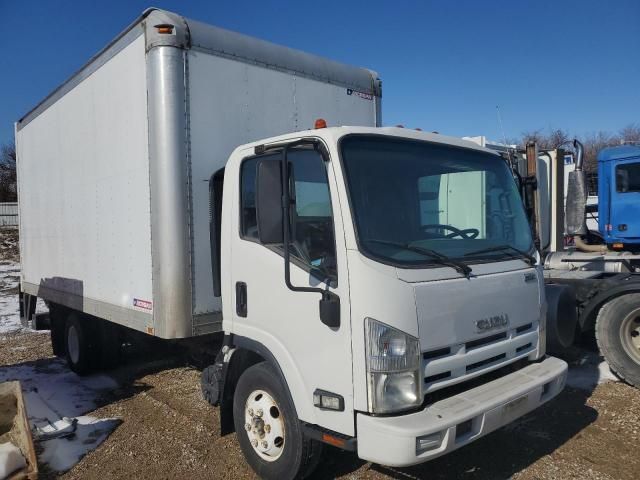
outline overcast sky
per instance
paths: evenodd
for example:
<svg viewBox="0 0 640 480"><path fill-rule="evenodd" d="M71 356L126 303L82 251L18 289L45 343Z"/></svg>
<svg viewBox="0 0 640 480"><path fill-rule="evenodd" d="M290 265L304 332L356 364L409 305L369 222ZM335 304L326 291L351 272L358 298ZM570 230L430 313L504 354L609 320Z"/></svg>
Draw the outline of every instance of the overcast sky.
<svg viewBox="0 0 640 480"><path fill-rule="evenodd" d="M383 124L401 124L458 136L483 134L499 141L502 137L495 110L499 104L506 136L516 137L526 130L562 127L577 135L599 130L614 131L630 123L640 122L640 0L584 1L371 1L363 2L335 1L184 1L153 0L152 4L192 18L348 63L376 69L383 80ZM80 67L142 12L152 0L67 1L59 0L0 0L0 17L3 31L0 46L0 144L13 140L13 123Z"/></svg>

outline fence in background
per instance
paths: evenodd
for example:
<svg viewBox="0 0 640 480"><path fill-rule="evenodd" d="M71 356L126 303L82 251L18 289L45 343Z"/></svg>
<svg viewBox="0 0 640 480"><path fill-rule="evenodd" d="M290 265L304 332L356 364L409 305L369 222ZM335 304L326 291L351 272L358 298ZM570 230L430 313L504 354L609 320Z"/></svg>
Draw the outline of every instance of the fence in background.
<svg viewBox="0 0 640 480"><path fill-rule="evenodd" d="M0 204L0 226L18 226L18 204L15 202L5 202Z"/></svg>

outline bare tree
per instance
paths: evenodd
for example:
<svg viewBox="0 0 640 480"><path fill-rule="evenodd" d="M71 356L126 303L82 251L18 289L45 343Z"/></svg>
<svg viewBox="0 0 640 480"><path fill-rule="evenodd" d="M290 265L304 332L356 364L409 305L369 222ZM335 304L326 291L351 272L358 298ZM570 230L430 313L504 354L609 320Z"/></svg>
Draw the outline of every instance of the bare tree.
<svg viewBox="0 0 640 480"><path fill-rule="evenodd" d="M619 136L621 141L625 143L640 143L640 126L632 123L623 128L619 132Z"/></svg>
<svg viewBox="0 0 640 480"><path fill-rule="evenodd" d="M569 142L571 138L567 131L560 129L554 129L546 133L541 129L539 129L523 133L521 143L523 147L530 142L535 142L540 149L555 149Z"/></svg>
<svg viewBox="0 0 640 480"><path fill-rule="evenodd" d="M546 138L547 142L546 148L551 149L556 149L563 145L567 144L572 140L568 132L562 129L555 129L550 131Z"/></svg>
<svg viewBox="0 0 640 480"><path fill-rule="evenodd" d="M12 202L17 201L16 166L16 152L14 144L4 144L0 149L0 202Z"/></svg>
<svg viewBox="0 0 640 480"><path fill-rule="evenodd" d="M584 146L584 152L585 170L590 171L597 171L597 156L600 151L608 147L620 144L620 138L617 136L605 131L600 131L588 134L582 139L581 139Z"/></svg>

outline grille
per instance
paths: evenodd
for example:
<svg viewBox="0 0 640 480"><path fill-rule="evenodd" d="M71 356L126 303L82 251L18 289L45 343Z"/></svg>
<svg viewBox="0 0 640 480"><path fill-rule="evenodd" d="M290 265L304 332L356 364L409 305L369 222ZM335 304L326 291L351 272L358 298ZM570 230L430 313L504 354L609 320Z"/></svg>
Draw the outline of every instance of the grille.
<svg viewBox="0 0 640 480"><path fill-rule="evenodd" d="M530 323L504 331L462 343L441 347L423 352L424 392L429 393L444 388L485 373L500 367L506 362L510 362L527 356L534 350L538 339L537 323Z"/></svg>

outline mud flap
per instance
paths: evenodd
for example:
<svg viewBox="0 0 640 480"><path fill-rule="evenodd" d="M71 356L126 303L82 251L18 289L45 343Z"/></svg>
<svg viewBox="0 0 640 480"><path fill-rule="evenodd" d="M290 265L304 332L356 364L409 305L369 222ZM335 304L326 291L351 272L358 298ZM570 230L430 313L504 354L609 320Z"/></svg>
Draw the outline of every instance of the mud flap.
<svg viewBox="0 0 640 480"><path fill-rule="evenodd" d="M18 297L19 295L19 304L20 322L24 328L30 328L30 322L34 319L37 300L37 297L24 292L20 283Z"/></svg>

